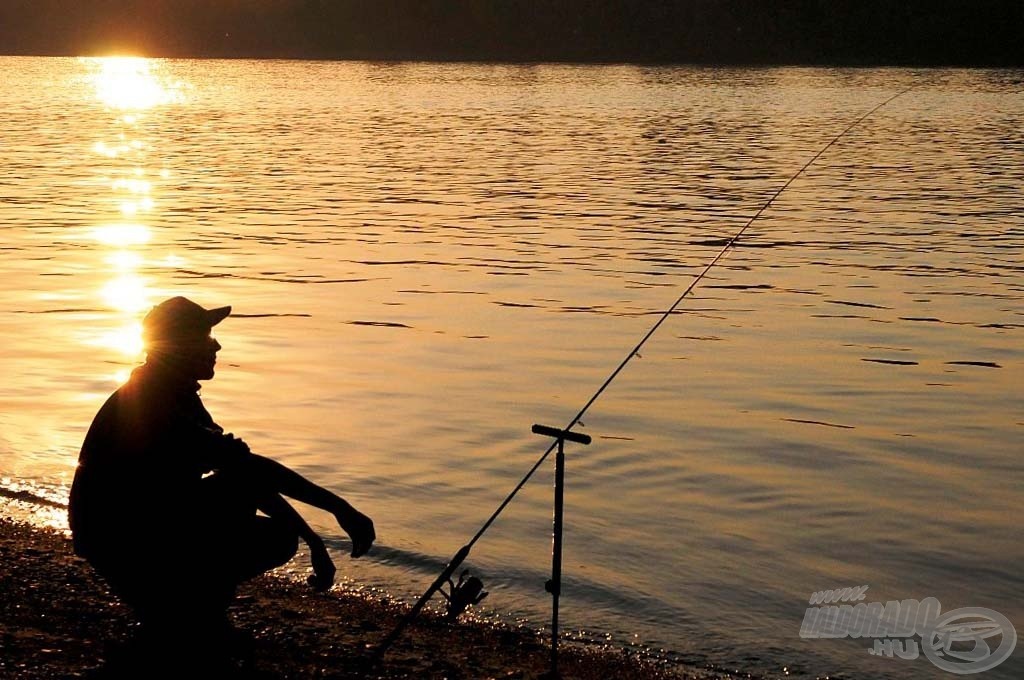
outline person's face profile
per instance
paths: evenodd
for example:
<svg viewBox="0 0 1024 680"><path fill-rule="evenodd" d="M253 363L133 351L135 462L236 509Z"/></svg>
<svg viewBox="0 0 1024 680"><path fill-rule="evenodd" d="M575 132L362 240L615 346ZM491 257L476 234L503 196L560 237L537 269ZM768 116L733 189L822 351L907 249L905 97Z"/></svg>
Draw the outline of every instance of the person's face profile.
<svg viewBox="0 0 1024 680"><path fill-rule="evenodd" d="M214 377L217 352L222 348L211 330L187 335L177 341L174 353L178 359L178 363L187 369L189 375L197 380L206 380Z"/></svg>

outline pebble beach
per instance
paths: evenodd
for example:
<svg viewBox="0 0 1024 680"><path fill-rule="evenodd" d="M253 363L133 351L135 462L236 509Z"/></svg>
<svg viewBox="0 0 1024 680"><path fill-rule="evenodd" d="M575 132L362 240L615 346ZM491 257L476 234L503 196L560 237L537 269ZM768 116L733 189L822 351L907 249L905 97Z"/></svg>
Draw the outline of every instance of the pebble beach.
<svg viewBox="0 0 1024 680"><path fill-rule="evenodd" d="M386 597L334 590L322 594L280 576L268 575L243 585L229 615L235 627L250 636L254 644L253 663L233 674L241 678L543 678L549 667L549 644L535 631L475 622L451 624L436 613L420 617L376 666L368 664L369 650L392 628L408 608ZM124 677L116 673L110 658L131 645L137 628L130 609L120 603L86 562L72 554L70 540L60 532L0 518L0 678L24 680ZM623 650L588 648L567 644L560 655L560 671L564 678L629 678L663 680L716 676L712 673L696 675ZM150 667L139 671L158 678L168 659L180 659L187 650L174 649L171 641L163 659L155 654Z"/></svg>

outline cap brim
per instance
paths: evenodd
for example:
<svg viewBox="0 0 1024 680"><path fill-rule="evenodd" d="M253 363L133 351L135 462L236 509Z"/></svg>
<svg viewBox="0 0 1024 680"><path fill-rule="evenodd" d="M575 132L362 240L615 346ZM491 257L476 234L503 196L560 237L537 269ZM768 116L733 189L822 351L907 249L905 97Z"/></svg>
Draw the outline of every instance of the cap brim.
<svg viewBox="0 0 1024 680"><path fill-rule="evenodd" d="M232 306L226 306L219 308L206 310L207 319L211 327L212 327L218 324L231 314Z"/></svg>

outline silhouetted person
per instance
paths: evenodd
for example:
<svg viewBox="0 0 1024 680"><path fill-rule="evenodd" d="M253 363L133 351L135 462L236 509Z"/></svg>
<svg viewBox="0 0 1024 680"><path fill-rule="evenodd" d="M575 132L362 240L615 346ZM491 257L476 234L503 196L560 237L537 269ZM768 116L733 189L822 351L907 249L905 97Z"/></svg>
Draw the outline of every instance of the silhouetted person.
<svg viewBox="0 0 1024 680"><path fill-rule="evenodd" d="M333 513L352 541L352 557L362 556L376 540L372 521L341 498L274 461L251 452L242 440L224 432L213 420L199 399L199 381L213 378L218 344L210 330L230 313L230 307L208 310L185 298L176 296L155 306L142 321L147 359L99 410L85 438L70 495L69 516L76 553L88 560L122 600L132 606L148 634L175 641L217 645L228 635L226 610L239 583L287 562L295 555L300 537L309 545L314 573L308 581L317 589L330 588L336 570L322 541L283 497L290 497Z"/></svg>

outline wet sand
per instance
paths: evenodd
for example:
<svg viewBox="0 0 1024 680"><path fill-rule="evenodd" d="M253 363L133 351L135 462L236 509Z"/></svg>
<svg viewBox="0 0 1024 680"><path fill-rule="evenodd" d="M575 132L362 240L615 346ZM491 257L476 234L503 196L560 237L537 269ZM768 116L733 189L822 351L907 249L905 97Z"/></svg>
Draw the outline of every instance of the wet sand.
<svg viewBox="0 0 1024 680"><path fill-rule="evenodd" d="M237 677L282 678L540 678L549 666L549 647L535 631L474 623L451 624L436 616L420 616L375 669L366 666L367 648L387 634L406 608L383 597L346 592L314 593L305 586L268 575L244 585L230 613L234 626L251 634L255 643L254 670L238 671ZM34 679L111 677L111 659L130 646L136 629L131 611L116 600L86 562L73 555L69 540L59 533L14 522L0 517L0 678ZM624 678L663 679L696 677L672 666L620 650L563 646L560 667L563 677L587 679ZM143 676L158 677L166 662L155 657ZM185 652L170 645L165 652L168 659L179 658Z"/></svg>

